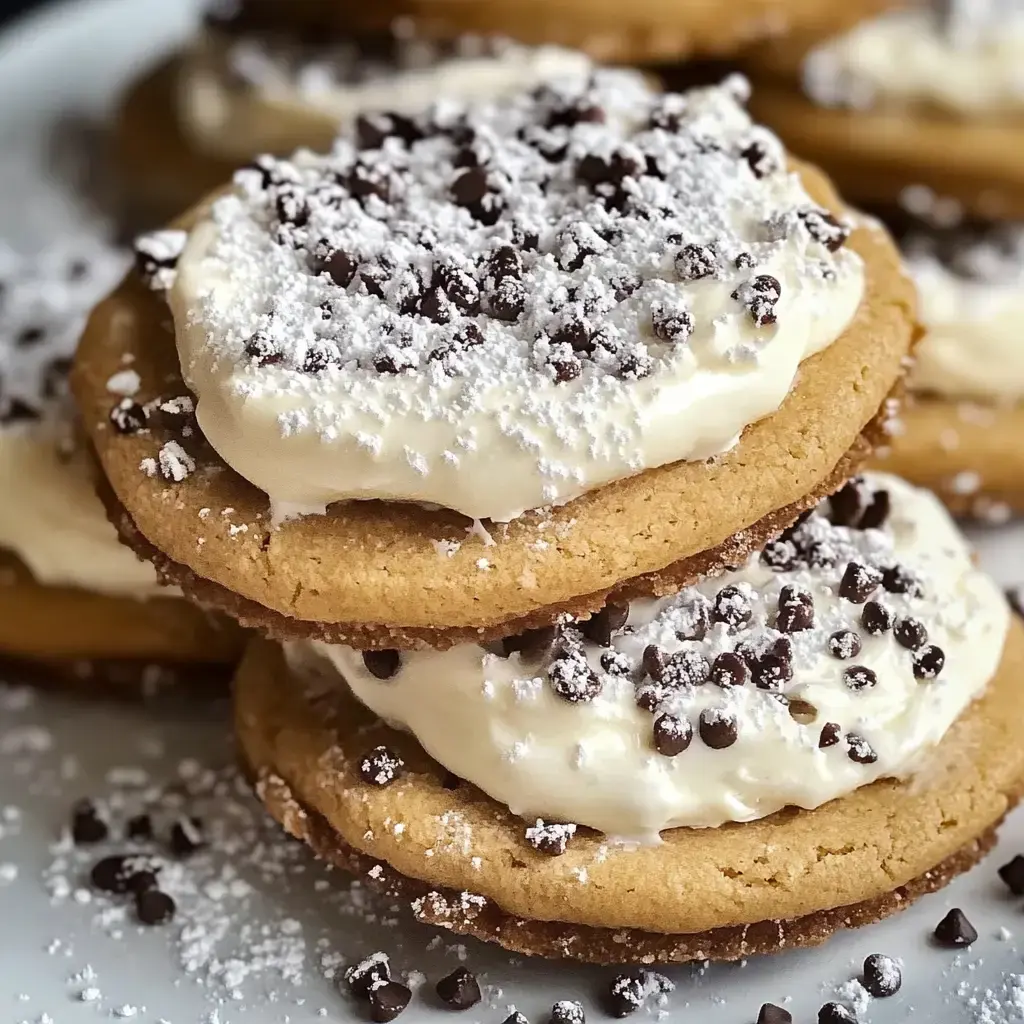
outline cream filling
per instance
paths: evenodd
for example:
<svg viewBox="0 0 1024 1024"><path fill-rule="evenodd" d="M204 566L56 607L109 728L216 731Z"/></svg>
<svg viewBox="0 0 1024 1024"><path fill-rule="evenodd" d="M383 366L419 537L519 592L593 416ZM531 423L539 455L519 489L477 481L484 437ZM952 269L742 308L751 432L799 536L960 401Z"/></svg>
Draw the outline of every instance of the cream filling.
<svg viewBox="0 0 1024 1024"><path fill-rule="evenodd" d="M825 106L848 106L863 109L927 104L963 118L1019 113L1024 107L1024 12L1007 12L998 18L980 15L957 32L941 33L927 3L916 8L893 12L858 25L847 34L816 49L806 59L803 72L804 88L815 101Z"/></svg>
<svg viewBox="0 0 1024 1024"><path fill-rule="evenodd" d="M358 83L339 82L327 64L314 61L297 71L288 68L257 42L233 44L231 58L246 73L247 83L232 82L229 59L218 40L203 40L186 61L179 78L178 106L181 125L198 149L229 159L245 160L260 152L287 152L305 146L327 149L341 126L351 124L359 113L385 111L416 115L440 99L466 102L491 99L536 86L554 77L587 75L592 63L584 54L553 46L530 48L508 44L497 54L453 57L422 67L395 70L390 76L378 75Z"/></svg>
<svg viewBox="0 0 1024 1024"><path fill-rule="evenodd" d="M1014 403L1024 398L1024 346L1021 335L1024 318L1024 281L997 282L973 280L955 275L934 259L911 260L910 268L918 288L921 318L928 331L916 351L916 363L910 377L912 388L952 398L976 399L987 402Z"/></svg>
<svg viewBox="0 0 1024 1024"><path fill-rule="evenodd" d="M344 677L355 696L381 718L411 732L432 758L520 816L585 824L614 837L645 841L674 826L710 827L761 818L787 806L814 808L879 778L911 775L996 673L1009 620L1008 606L996 585L973 566L968 545L934 496L889 476L872 474L869 482L889 492L893 509L885 530L850 531L859 560L882 565L897 561L917 575L926 588L922 599L877 592L891 610L919 618L947 658L937 680L915 679L911 654L888 634L872 638L861 629L863 649L853 660L840 661L828 653L824 641L833 630L848 626L862 608L836 596L846 558L835 568L775 573L754 557L738 570L690 588L677 597L633 604L628 622L634 631L615 636L612 648L636 661L647 644L656 643L668 651L692 647L675 636L680 612L728 584L749 585L755 593L754 620L762 624L774 612L781 587L794 582L814 593L815 629L792 634L795 675L784 693L817 709L813 724L798 723L787 708L750 684L725 690L708 682L670 699L669 709L694 722L703 708L727 708L737 715L739 739L727 749L711 749L696 734L688 750L669 758L652 749L653 714L636 706L633 680L600 672L601 648L586 644L587 659L603 680L601 695L588 703L569 704L554 694L547 680L547 663L525 662L518 653L505 659L471 643L446 651L402 652L399 673L385 682L369 674L358 650L315 642L289 644L288 657L300 669ZM819 749L820 730L827 721L867 738L877 755L875 764L854 763L842 743ZM854 664L872 669L878 680L876 687L855 692L843 683L843 670ZM736 642L720 623L711 627L703 646L710 659Z"/></svg>
<svg viewBox="0 0 1024 1024"><path fill-rule="evenodd" d="M0 430L0 531L0 548L13 552L28 567L37 582L47 586L72 587L109 596L141 598L174 593L159 585L152 565L140 561L131 550L121 545L96 495L91 468L83 452L62 456L56 427L41 427L29 430Z"/></svg>

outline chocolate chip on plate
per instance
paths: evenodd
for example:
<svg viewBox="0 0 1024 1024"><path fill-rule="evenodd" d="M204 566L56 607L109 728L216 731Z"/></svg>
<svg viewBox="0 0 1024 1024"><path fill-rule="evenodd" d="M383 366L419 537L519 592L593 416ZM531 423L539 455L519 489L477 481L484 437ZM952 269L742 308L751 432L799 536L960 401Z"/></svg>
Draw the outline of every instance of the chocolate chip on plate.
<svg viewBox="0 0 1024 1024"><path fill-rule="evenodd" d="M359 764L359 773L362 780L368 784L379 787L384 787L391 784L404 772L404 762L400 756L389 748L383 745L378 745L363 756Z"/></svg>
<svg viewBox="0 0 1024 1024"><path fill-rule="evenodd" d="M782 588L778 601L778 610L776 618L776 628L783 633L794 633L812 628L814 620L814 604L812 594L808 591L792 585L787 585Z"/></svg>
<svg viewBox="0 0 1024 1024"><path fill-rule="evenodd" d="M148 888L136 893L135 900L136 915L140 923L153 926L168 922L173 919L176 911L176 904L171 896L157 888Z"/></svg>
<svg viewBox="0 0 1024 1024"><path fill-rule="evenodd" d="M978 937L977 931L960 908L952 908L934 929L934 936L938 943L948 948L962 948L970 946Z"/></svg>
<svg viewBox="0 0 1024 1024"><path fill-rule="evenodd" d="M382 985L372 989L369 993L369 1005L371 1019L377 1024L388 1024L395 1019L407 1008L412 996L411 989L395 981L387 981Z"/></svg>
<svg viewBox="0 0 1024 1024"><path fill-rule="evenodd" d="M900 989L902 982L902 972L897 962L892 958L883 954L871 954L864 961L862 976L862 981L865 989L873 996L877 998L884 998L892 996Z"/></svg>
<svg viewBox="0 0 1024 1024"><path fill-rule="evenodd" d="M362 657L366 669L377 679L386 680L393 678L399 670L401 662L400 651L391 649L384 650L372 650L363 652Z"/></svg>
<svg viewBox="0 0 1024 1024"><path fill-rule="evenodd" d="M1014 895L1020 896L1024 895L1024 856L1017 854L1010 861L998 869L999 876Z"/></svg>
<svg viewBox="0 0 1024 1024"><path fill-rule="evenodd" d="M686 750L691 744L693 733L692 726L688 719L665 713L660 715L655 719L653 727L653 738L655 749L665 757L674 757Z"/></svg>
<svg viewBox="0 0 1024 1024"><path fill-rule="evenodd" d="M89 845L102 842L109 837L109 827L96 806L91 800L85 799L76 803L72 808L71 823L71 834L73 841L76 845Z"/></svg>
<svg viewBox="0 0 1024 1024"><path fill-rule="evenodd" d="M460 966L437 982L435 987L438 997L450 1008L456 1010L466 1010L480 1002L482 997L479 984L474 974L464 967Z"/></svg>

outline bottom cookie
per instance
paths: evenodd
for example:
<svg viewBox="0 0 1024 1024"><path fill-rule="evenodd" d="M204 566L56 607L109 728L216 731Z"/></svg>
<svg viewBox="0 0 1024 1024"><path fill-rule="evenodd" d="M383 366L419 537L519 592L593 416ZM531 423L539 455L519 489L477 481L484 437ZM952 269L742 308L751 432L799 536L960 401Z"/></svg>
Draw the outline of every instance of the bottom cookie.
<svg viewBox="0 0 1024 1024"><path fill-rule="evenodd" d="M338 690L306 689L289 675L282 653L261 640L252 646L235 681L236 723L244 759L269 810L288 830L323 856L410 904L417 919L524 953L602 963L728 960L823 942L836 931L878 921L942 886L977 862L992 845L996 827L1024 790L1024 751L1017 740L1020 671L1024 670L1024 628L1013 623L998 674L910 781L883 780L811 811L790 809L757 821L708 829L676 829L663 833L660 846L617 847L598 834L581 829L563 855L549 858L524 842L524 821L432 762L409 736L396 733ZM384 743L406 763L403 778L383 789L360 778L360 761L369 749Z"/></svg>
<svg viewBox="0 0 1024 1024"><path fill-rule="evenodd" d="M1003 521L1013 513L1024 513L1024 448L1020 440L1024 435L1024 404L1008 406L985 406L977 403L936 397L917 397L905 405L900 417L901 431L893 437L889 449L875 459L876 468L902 477L936 492L955 514L993 521Z"/></svg>

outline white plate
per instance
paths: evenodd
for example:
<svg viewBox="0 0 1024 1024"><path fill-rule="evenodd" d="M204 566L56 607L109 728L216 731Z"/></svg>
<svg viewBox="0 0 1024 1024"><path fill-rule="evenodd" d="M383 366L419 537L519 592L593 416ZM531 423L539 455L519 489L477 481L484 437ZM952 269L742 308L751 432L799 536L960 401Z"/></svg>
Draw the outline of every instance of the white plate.
<svg viewBox="0 0 1024 1024"><path fill-rule="evenodd" d="M330 968L382 948L392 953L397 970L422 972L432 981L464 959L487 983L485 1002L458 1019L499 1023L514 1003L534 1022L545 1021L555 998L580 998L592 1021L607 1019L598 1001L614 971L522 961L476 943L462 944L412 923L405 908L391 908L313 861L300 846L284 840L243 791L224 781L202 804L206 823L229 838L168 873L181 907L174 924L141 930L121 904L99 900L78 883L100 850L77 855L55 846L72 801L81 796L124 798L135 787L210 780L209 769L230 773L232 755L225 708L172 704L149 709L91 704L12 689L0 695L0 1021L67 1024L116 1018L155 1022L310 1022L366 1020L364 1010L339 991ZM762 1001L786 1003L797 1022L814 1022L818 1006L855 975L865 955L879 950L904 959L905 986L896 998L871 1002L861 1019L882 1024L910 1019L937 1024L1024 1022L1024 996L1012 977L1024 967L1014 932L1024 927L1021 902L1010 898L994 869L1024 847L1024 816L1017 815L1004 827L1001 848L971 874L892 921L837 938L822 949L718 968L669 970L676 989L654 1013L681 1024L751 1024ZM129 77L189 33L196 0L95 0L62 4L19 22L0 40L0 234L22 248L33 248L91 217L54 167L53 152L65 150L84 117L101 118ZM984 562L1006 583L1024 578L1024 527L978 532ZM981 933L972 950L960 955L932 947L928 938L936 922L955 904L964 908ZM446 1016L427 998L429 983L399 1020L408 1024Z"/></svg>

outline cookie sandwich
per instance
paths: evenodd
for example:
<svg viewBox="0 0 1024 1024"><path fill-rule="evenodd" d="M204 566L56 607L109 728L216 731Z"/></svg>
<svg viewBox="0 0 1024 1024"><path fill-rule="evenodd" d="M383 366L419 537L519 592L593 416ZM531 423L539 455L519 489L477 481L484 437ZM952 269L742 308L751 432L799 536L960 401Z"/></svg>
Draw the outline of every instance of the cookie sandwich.
<svg viewBox="0 0 1024 1024"><path fill-rule="evenodd" d="M894 203L909 186L925 186L938 196L953 198L972 214L990 218L1024 218L1024 161L1022 157L1024 97L1019 74L1024 50L1024 7L1016 0L936 0L911 6L864 21L845 34L823 41L820 36L798 34L773 47L765 47L753 57L758 84L754 98L756 114L776 130L792 149L828 169L847 198L858 203Z"/></svg>
<svg viewBox="0 0 1024 1024"><path fill-rule="evenodd" d="M216 625L204 612L160 587L155 570L121 545L95 493L93 462L79 436L66 384L72 354L89 307L122 277L127 259L97 239L83 238L28 259L5 249L0 255L0 491L0 661L36 679L76 682L90 688L151 686L181 675L225 674L241 653L241 642L234 626ZM138 379L127 362L108 381L112 394L129 403Z"/></svg>
<svg viewBox="0 0 1024 1024"><path fill-rule="evenodd" d="M922 319L927 328L909 379L914 397L903 410L889 450L880 465L938 492L956 513L998 520L1024 509L1024 373L1018 326L1024 313L1024 225L1017 223L982 223L918 229L902 241L907 264L918 286Z"/></svg>
<svg viewBox="0 0 1024 1024"><path fill-rule="evenodd" d="M431 41L417 36L413 21L380 19L368 11L361 16L341 4L289 2L285 0L243 0L212 5L190 46L150 72L129 91L118 117L116 144L118 165L142 217L153 223L174 216L229 179L234 170L264 152L287 154L302 146L327 150L340 126L359 123L364 134L381 132L372 115L387 110L407 132L409 115L420 113L441 97L458 100L481 99L539 85L551 76L585 73L591 64L584 54L551 45L521 46L504 37L461 34Z"/></svg>
<svg viewBox="0 0 1024 1024"><path fill-rule="evenodd" d="M439 106L415 121L415 137L343 135L328 155L263 160L149 246L160 292L133 275L92 315L76 360L75 392L105 479L105 500L126 541L195 599L281 638L313 638L383 650L497 639L638 596L670 592L724 564L734 564L848 478L882 433L916 332L913 289L890 239L876 226L852 222L825 178L809 166L792 164L774 136L750 122L742 79L682 95L657 95L634 73L606 71L478 107ZM185 398L197 402L189 435L147 422L134 432L117 430L107 380L128 359L141 378L136 404Z"/></svg>
<svg viewBox="0 0 1024 1024"><path fill-rule="evenodd" d="M967 544L936 497L894 477L870 474L855 479L744 563L668 597L618 605L599 616L491 644L465 643L444 651L369 652L323 642L255 643L235 680L236 723L243 753L263 800L284 826L322 855L411 907L417 919L528 954L597 962L728 960L820 943L836 931L884 919L973 865L993 845L995 829L1024 788L1024 754L1017 739L1024 634L996 584L974 567Z"/></svg>

